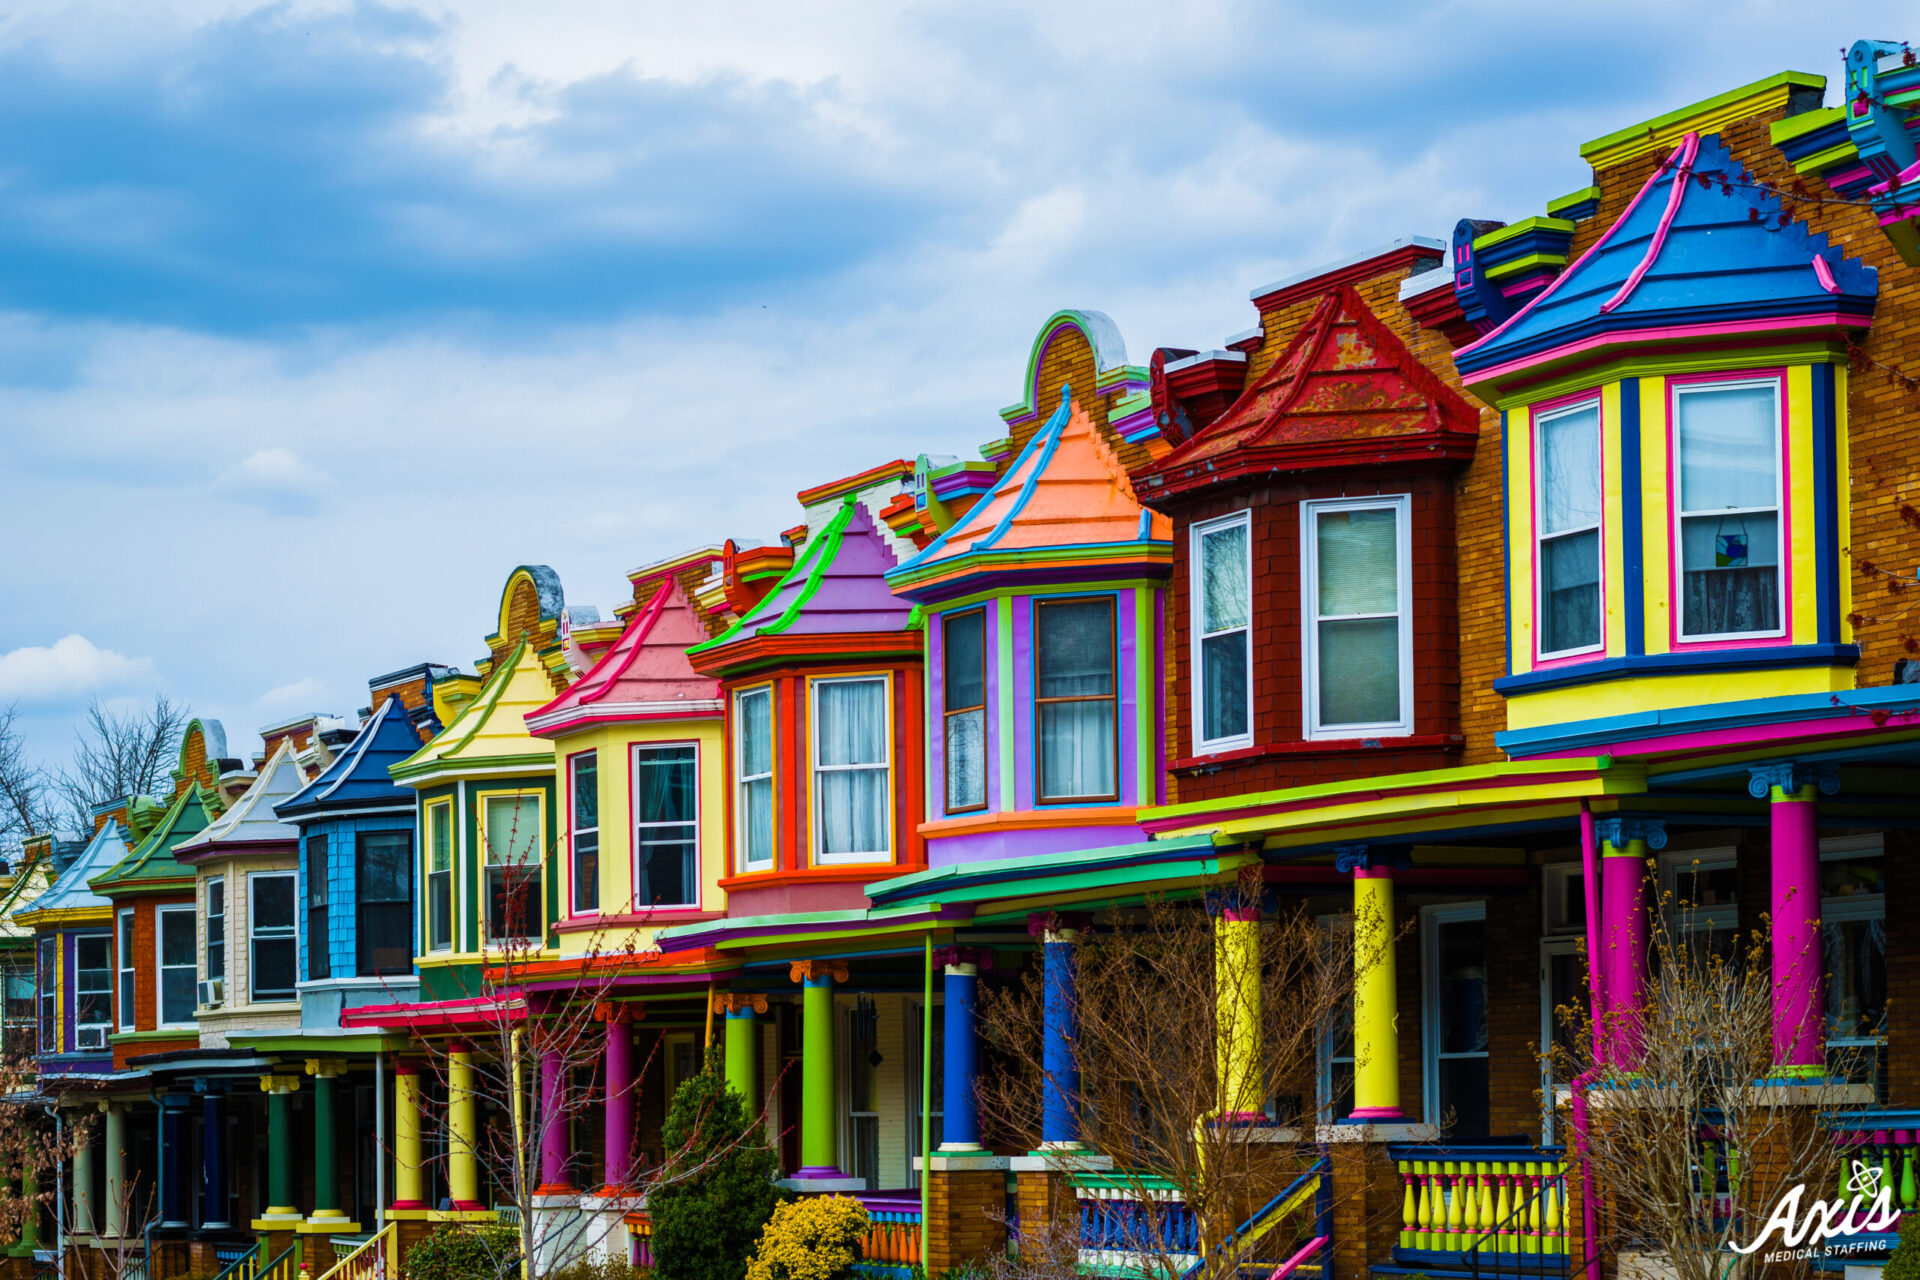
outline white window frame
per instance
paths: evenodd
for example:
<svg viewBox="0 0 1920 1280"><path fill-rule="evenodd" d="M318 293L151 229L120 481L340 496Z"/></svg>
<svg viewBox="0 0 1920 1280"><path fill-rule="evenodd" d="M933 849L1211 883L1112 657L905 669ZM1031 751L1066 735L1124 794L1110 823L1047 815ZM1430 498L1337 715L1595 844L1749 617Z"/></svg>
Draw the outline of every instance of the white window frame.
<svg viewBox="0 0 1920 1280"><path fill-rule="evenodd" d="M1252 568L1253 553L1250 508L1194 525L1189 529L1189 640L1190 702L1193 709L1192 739L1195 756L1248 748L1254 745L1254 675L1252 634L1255 611ZM1204 537L1240 524L1247 528L1247 582L1248 620L1244 629L1247 635L1246 732L1217 739L1206 739L1204 641L1212 635L1227 635L1241 628L1231 628L1215 633L1205 633L1204 575Z"/></svg>
<svg viewBox="0 0 1920 1280"><path fill-rule="evenodd" d="M1680 644L1705 644L1785 638L1790 628L1792 599L1787 588L1790 540L1785 501L1786 469L1781 426L1785 395L1782 377L1764 376L1747 379L1674 383L1672 388L1670 436L1672 457L1670 549L1673 634ZM1771 507L1737 508L1690 513L1682 509L1681 404L1686 396L1759 387L1770 388L1774 397L1771 437L1775 477L1774 502ZM1685 631L1684 586L1686 573L1682 532L1686 519L1714 516L1770 515L1775 518L1777 531L1776 564L1780 626L1766 631L1691 634Z"/></svg>
<svg viewBox="0 0 1920 1280"><path fill-rule="evenodd" d="M227 877L223 875L210 876L205 882L203 890L203 922L206 927L206 937L210 942L212 921L218 919L221 925L220 956L221 962L217 972L210 962L211 952L208 948L205 953L209 961L205 967L205 979L211 980L217 979L225 983L227 972L227 963L232 941L228 927L230 913L228 909ZM221 906L217 913L211 909L213 891L217 886L220 890Z"/></svg>
<svg viewBox="0 0 1920 1280"><path fill-rule="evenodd" d="M1351 1046L1347 1054L1334 1054L1336 1027L1330 1020L1321 1027L1316 1037L1316 1080L1314 1106L1316 1122L1331 1121L1336 1101L1333 1084L1333 1068L1336 1063L1356 1064L1357 1048ZM1319 915L1318 923L1328 936L1330 946L1344 935L1349 940L1353 930L1353 915L1351 910ZM1353 1000L1350 992L1341 1005L1350 1028L1353 1015Z"/></svg>
<svg viewBox="0 0 1920 1280"><path fill-rule="evenodd" d="M429 802L423 807L424 839L422 843L426 872L423 881L421 936L428 954L453 952L459 935L458 900L455 871L459 861L458 829L456 825L456 806L452 798L443 797ZM447 934L444 942L435 940L433 930L433 910L436 877L445 876L447 904ZM448 865L444 871L434 870L434 837L441 823L446 825Z"/></svg>
<svg viewBox="0 0 1920 1280"><path fill-rule="evenodd" d="M1413 734L1413 613L1411 605L1411 494L1311 500L1301 502L1303 715L1304 737L1312 741L1405 736ZM1389 722L1321 724L1319 708L1319 623L1328 620L1374 618L1392 616L1398 619L1399 719ZM1318 561L1317 518L1322 514L1372 510L1393 510L1396 522L1397 613L1338 615L1323 619L1318 612Z"/></svg>
<svg viewBox="0 0 1920 1280"><path fill-rule="evenodd" d="M1585 931L1585 865L1580 860L1546 864L1542 868L1542 936L1582 936ZM1576 883L1579 887L1582 919L1572 919L1572 913L1562 910L1559 904L1569 901Z"/></svg>
<svg viewBox="0 0 1920 1280"><path fill-rule="evenodd" d="M111 933L90 932L73 935L73 962L75 999L72 1011L76 1051L96 1051L105 1047L107 1037L114 1032L113 1003L117 978L114 950L116 941ZM107 978L108 1016L105 1022L80 1022L79 1009L83 993L78 985L82 971L79 962L81 945L96 940L105 943L107 962ZM99 1031L100 1046L82 1046L80 1039L81 1031Z"/></svg>
<svg viewBox="0 0 1920 1280"><path fill-rule="evenodd" d="M1563 934L1541 938L1540 943L1540 971L1539 978L1540 1026L1538 1044L1543 1047L1540 1056L1541 1081L1543 1104L1541 1111L1541 1143L1551 1146L1555 1141L1559 1089L1568 1083L1554 1078L1554 1060L1551 1050L1555 1043L1556 1013L1552 998L1552 965L1555 958L1580 956L1582 939L1576 935ZM1583 985L1579 998L1586 1005L1589 988Z"/></svg>
<svg viewBox="0 0 1920 1280"><path fill-rule="evenodd" d="M1676 930L1684 923L1690 925L1686 932L1738 932L1737 902L1708 906L1684 905L1679 882L1680 876L1694 874L1697 863L1699 872L1737 868L1737 848L1733 846L1718 846L1709 848L1663 852L1659 857L1660 887L1663 900L1670 903L1670 921Z"/></svg>
<svg viewBox="0 0 1920 1280"><path fill-rule="evenodd" d="M887 672L808 680L808 750L812 824L809 836L813 864L818 865L856 863L889 862L893 857L894 829L897 821L893 748L894 714L892 680ZM818 726L818 689L826 684L879 684L882 692L883 740L886 758L884 764L822 765L819 759ZM824 773L869 771L880 770L885 774L886 821L881 825L887 847L877 850L853 851L829 854L820 850L821 814L821 778Z"/></svg>
<svg viewBox="0 0 1920 1280"><path fill-rule="evenodd" d="M137 973L134 961L135 908L120 908L116 914L115 955L118 962L116 996L119 1007L119 1031L128 1032L137 1030Z"/></svg>
<svg viewBox="0 0 1920 1280"><path fill-rule="evenodd" d="M298 896L298 871L287 871L255 871L247 874L247 906L248 978L246 995L248 1003L285 1003L297 998L301 926ZM294 989L286 998L259 1000L255 995L258 983L257 943L261 940L260 929L257 921L258 885L262 880L286 876L294 881L294 923L286 936L275 931L267 940L275 942L288 935L294 942Z"/></svg>
<svg viewBox="0 0 1920 1280"><path fill-rule="evenodd" d="M691 825L694 854L693 898L690 902L660 905L660 909L698 909L704 892L701 832L701 747L697 740L680 741L639 742L632 744L629 754L631 787L630 812L633 818L629 860L634 910L641 911L656 909L637 900L641 876L639 857L642 831L651 828L681 827ZM693 790L693 816L690 822L644 823L638 820L640 793L640 759L644 752L691 747L695 784Z"/></svg>
<svg viewBox="0 0 1920 1280"><path fill-rule="evenodd" d="M1886 918L1886 894L1825 895L1821 897L1820 918L1822 928L1829 924L1879 919L1884 929ZM1845 861L1880 856L1884 868L1884 837L1876 832L1870 835L1830 837L1819 842L1820 862ZM1880 1035L1863 1037L1834 1037L1823 1040L1826 1045L1860 1049L1875 1045L1884 1050L1886 1035L1884 1030ZM1822 1035L1825 1036L1825 1005L1827 994L1823 981L1821 996L1822 1012Z"/></svg>
<svg viewBox="0 0 1920 1280"><path fill-rule="evenodd" d="M1537 660L1544 662L1604 651L1607 644L1607 608L1605 500L1606 464L1604 407L1598 393L1561 404L1533 417L1530 428L1533 502L1532 523L1532 581L1534 647ZM1600 498L1601 517L1596 523L1557 531L1550 535L1543 534L1543 514L1546 497L1543 425L1563 416L1590 409L1595 414L1596 454L1600 465L1594 481ZM1543 542L1549 537L1560 539L1589 531L1596 531L1598 635L1597 643L1582 647L1550 651L1543 649L1545 620Z"/></svg>
<svg viewBox="0 0 1920 1280"><path fill-rule="evenodd" d="M773 749L773 737L777 730L774 688L769 683L733 691L732 774L731 784L734 798L734 852L736 874L774 870L777 862L778 785L776 775L777 751ZM766 698L769 745L768 770L764 773L744 774L744 754L743 705L752 697ZM765 779L769 785L770 839L765 859L753 860L749 847L750 824L747 820L747 784Z"/></svg>
<svg viewBox="0 0 1920 1280"><path fill-rule="evenodd" d="M1479 901L1425 907L1421 908L1421 997L1423 1116L1428 1123L1441 1123L1439 1096L1440 1024L1438 1013L1440 1003L1438 939L1441 924L1486 920L1486 903ZM1485 1057L1491 1067L1493 1048L1490 1028L1488 1049L1480 1054L1448 1054L1449 1058ZM1491 1018L1492 982L1488 972L1488 1013Z"/></svg>
<svg viewBox="0 0 1920 1280"><path fill-rule="evenodd" d="M189 931L197 934L194 905L189 904L155 906L154 910L155 1008L155 1026L159 1029L195 1027L197 1023L193 1010L198 1004L197 997L189 1003L189 1014L185 1020L165 1021L165 978L169 969L178 970L180 965L167 966L163 963L166 926L165 917L169 915L186 915ZM199 971L198 955L191 964L192 976L197 983Z"/></svg>

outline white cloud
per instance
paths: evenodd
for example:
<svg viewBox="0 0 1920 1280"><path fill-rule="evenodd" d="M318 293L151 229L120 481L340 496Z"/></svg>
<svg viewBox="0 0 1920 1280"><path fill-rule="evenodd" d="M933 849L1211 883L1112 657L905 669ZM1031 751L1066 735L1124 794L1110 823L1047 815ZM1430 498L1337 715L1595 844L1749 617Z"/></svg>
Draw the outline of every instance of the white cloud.
<svg viewBox="0 0 1920 1280"><path fill-rule="evenodd" d="M98 647L80 634L71 634L48 646L23 646L0 654L0 701L52 702L127 685L147 677L153 664L146 658L131 659L115 651Z"/></svg>
<svg viewBox="0 0 1920 1280"><path fill-rule="evenodd" d="M255 700L255 708L264 711L304 712L317 709L326 688L325 681L310 676L274 687Z"/></svg>
<svg viewBox="0 0 1920 1280"><path fill-rule="evenodd" d="M284 514L309 514L316 510L333 486L332 477L312 465L293 450L282 447L271 447L255 451L222 474L216 487L226 496Z"/></svg>

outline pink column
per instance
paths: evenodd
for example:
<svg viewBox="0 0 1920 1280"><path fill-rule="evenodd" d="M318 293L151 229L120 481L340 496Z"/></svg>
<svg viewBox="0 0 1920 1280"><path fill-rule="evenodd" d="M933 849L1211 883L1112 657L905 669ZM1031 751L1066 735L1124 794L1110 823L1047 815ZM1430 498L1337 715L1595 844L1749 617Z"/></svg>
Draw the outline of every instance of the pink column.
<svg viewBox="0 0 1920 1280"><path fill-rule="evenodd" d="M566 1196L574 1194L575 1188L571 1185L567 1167L571 1153L571 1119L566 1113L564 1090L564 1064L562 1056L557 1050L546 1050L541 1057L541 1180L536 1195Z"/></svg>
<svg viewBox="0 0 1920 1280"><path fill-rule="evenodd" d="M631 1174L631 1159L635 1130L632 1029L624 1012L610 1011L605 1021L605 1186L600 1194L611 1195L622 1194Z"/></svg>
<svg viewBox="0 0 1920 1280"><path fill-rule="evenodd" d="M1789 764L1754 767L1749 780L1750 795L1770 800L1772 964L1775 1063L1783 1076L1824 1076L1825 1070L1823 1027L1824 956L1820 925L1820 889L1816 791L1832 795L1838 788L1838 775Z"/></svg>
<svg viewBox="0 0 1920 1280"><path fill-rule="evenodd" d="M1656 819L1608 817L1594 823L1601 842L1601 955L1596 959L1604 976L1605 1008L1602 1018L1608 1064L1631 1071L1639 1064L1640 1044L1637 1015L1644 999L1648 954L1648 923L1646 897L1646 860L1650 851L1664 847L1667 838L1663 823Z"/></svg>

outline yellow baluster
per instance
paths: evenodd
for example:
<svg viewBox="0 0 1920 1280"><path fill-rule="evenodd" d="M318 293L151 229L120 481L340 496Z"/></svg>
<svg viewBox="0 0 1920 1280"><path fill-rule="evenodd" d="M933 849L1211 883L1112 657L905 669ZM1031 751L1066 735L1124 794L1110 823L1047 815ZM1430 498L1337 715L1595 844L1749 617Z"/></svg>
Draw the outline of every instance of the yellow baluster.
<svg viewBox="0 0 1920 1280"><path fill-rule="evenodd" d="M1450 1248L1456 1245L1464 1223L1464 1187L1455 1162L1444 1162L1446 1181L1446 1238L1444 1246Z"/></svg>
<svg viewBox="0 0 1920 1280"><path fill-rule="evenodd" d="M1497 1220L1494 1215L1494 1185L1497 1179L1498 1165L1486 1162L1480 1162L1479 1195L1479 1227L1482 1232L1491 1233L1496 1226Z"/></svg>
<svg viewBox="0 0 1920 1280"><path fill-rule="evenodd" d="M1542 1252L1541 1230L1542 1224L1540 1196L1543 1188L1543 1180L1540 1174L1541 1166L1537 1164L1528 1164L1527 1192L1528 1198L1525 1222L1525 1252L1536 1255Z"/></svg>
<svg viewBox="0 0 1920 1280"><path fill-rule="evenodd" d="M1434 1219L1432 1204L1433 1180L1430 1174L1431 1162L1415 1161L1413 1165L1417 1182L1415 1247L1421 1249L1432 1249L1431 1235Z"/></svg>
<svg viewBox="0 0 1920 1280"><path fill-rule="evenodd" d="M1517 1165L1496 1163L1495 1167L1499 1183L1493 1221L1497 1226L1498 1247L1504 1252L1513 1252L1511 1236L1513 1229L1511 1218L1513 1209L1511 1173Z"/></svg>
<svg viewBox="0 0 1920 1280"><path fill-rule="evenodd" d="M1403 1161L1396 1165L1403 1181L1403 1221L1399 1244L1404 1248L1417 1248L1419 1214L1419 1207L1416 1202L1416 1188L1417 1176L1411 1163Z"/></svg>

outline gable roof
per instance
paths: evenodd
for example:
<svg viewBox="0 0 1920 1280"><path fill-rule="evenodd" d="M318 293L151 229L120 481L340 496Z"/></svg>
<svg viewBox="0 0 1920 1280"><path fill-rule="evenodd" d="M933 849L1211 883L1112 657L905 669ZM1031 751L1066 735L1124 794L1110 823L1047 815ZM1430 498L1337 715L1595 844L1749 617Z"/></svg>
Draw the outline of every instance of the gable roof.
<svg viewBox="0 0 1920 1280"><path fill-rule="evenodd" d="M1877 273L1788 217L1778 196L1756 188L1716 135L1688 134L1646 182L1624 212L1579 259L1522 309L1482 339L1454 353L1456 364L1469 385L1615 343L1740 333L1749 340L1755 330L1867 324L1877 296Z"/></svg>
<svg viewBox="0 0 1920 1280"><path fill-rule="evenodd" d="M413 809L414 793L393 783L389 770L420 750L422 743L400 696L388 695L344 750L310 783L273 807L279 819L297 824L337 813L386 809Z"/></svg>
<svg viewBox="0 0 1920 1280"><path fill-rule="evenodd" d="M158 892L192 885L193 871L177 861L173 853L177 847L209 825L209 795L196 780L172 799L164 815L140 843L118 862L89 881L95 891L110 898L125 893Z"/></svg>
<svg viewBox="0 0 1920 1280"><path fill-rule="evenodd" d="M565 692L525 719L531 733L543 737L594 723L627 719L719 714L723 707L718 680L696 672L686 656L688 648L709 638L677 577L663 574L651 599L632 617L616 642Z"/></svg>
<svg viewBox="0 0 1920 1280"><path fill-rule="evenodd" d="M296 842L299 837L299 829L276 818L275 805L303 789L305 782L291 739L284 739L251 785L228 809L197 834L175 846L175 857L185 859L218 853L222 847Z"/></svg>
<svg viewBox="0 0 1920 1280"><path fill-rule="evenodd" d="M1478 411L1415 358L1403 342L1374 315L1351 284L1328 291L1278 359L1212 422L1135 479L1140 492L1150 499L1187 492L1253 474L1471 457L1478 431Z"/></svg>
<svg viewBox="0 0 1920 1280"><path fill-rule="evenodd" d="M440 775L458 775L467 770L552 769L554 754L552 743L530 736L524 718L550 701L554 693L546 669L530 642L523 639L490 673L478 696L464 707L445 730L389 771L393 781L417 787Z"/></svg>
<svg viewBox="0 0 1920 1280"><path fill-rule="evenodd" d="M1065 386L1057 409L986 496L924 549L886 574L888 585L911 598L920 598L919 587L968 575L992 565L1004 572L1044 570L1051 579L1090 563L1111 574L1115 558L1171 561L1171 519L1141 507L1123 466L1098 431L1091 416Z"/></svg>
<svg viewBox="0 0 1920 1280"><path fill-rule="evenodd" d="M14 912L14 922L27 927L57 923L73 912L96 913L104 920L111 909L112 903L92 890L89 880L118 863L128 853L124 830L118 822L107 819L79 855L46 891Z"/></svg>

